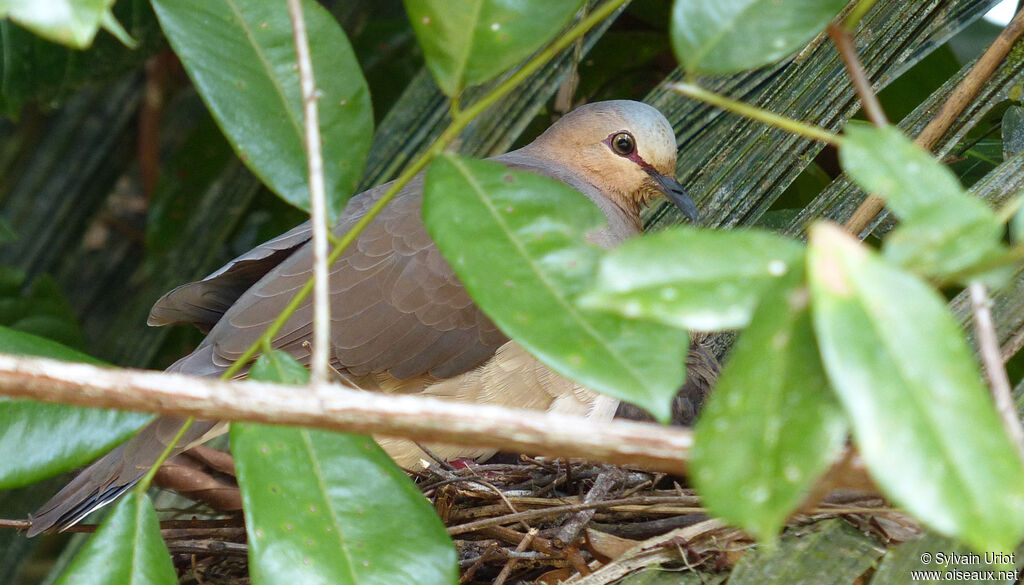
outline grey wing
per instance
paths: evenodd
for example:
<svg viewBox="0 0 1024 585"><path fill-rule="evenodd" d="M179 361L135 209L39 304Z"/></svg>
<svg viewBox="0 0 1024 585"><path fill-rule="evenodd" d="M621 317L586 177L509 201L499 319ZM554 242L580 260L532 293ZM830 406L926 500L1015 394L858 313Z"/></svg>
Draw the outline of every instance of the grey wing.
<svg viewBox="0 0 1024 585"><path fill-rule="evenodd" d="M205 332L209 331L238 298L269 271L288 257L311 238L311 226L306 222L264 243L236 258L202 280L178 286L158 299L151 310L147 323L151 326L160 326L179 323L192 323Z"/></svg>
<svg viewBox="0 0 1024 585"><path fill-rule="evenodd" d="M334 362L343 370L356 376L384 372L401 379L427 375L443 379L468 370L488 359L507 339L473 302L435 246L420 220L422 179L416 179L395 198L330 269L332 339ZM210 365L222 370L240 356L261 334L311 276L311 248L303 245L239 297L209 334L202 347L174 367L176 371L210 373ZM311 305L307 300L280 331L272 344L303 360L309 356L303 344L311 335ZM351 200L334 232L339 235L347 231L383 193L384 187L380 187Z"/></svg>

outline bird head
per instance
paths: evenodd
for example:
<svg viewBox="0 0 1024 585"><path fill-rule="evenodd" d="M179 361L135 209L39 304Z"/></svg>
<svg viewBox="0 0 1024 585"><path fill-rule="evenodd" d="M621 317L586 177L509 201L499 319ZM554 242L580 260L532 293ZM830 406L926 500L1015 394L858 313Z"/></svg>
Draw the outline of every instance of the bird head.
<svg viewBox="0 0 1024 585"><path fill-rule="evenodd" d="M578 170L618 205L635 216L639 215L640 209L656 196L665 196L694 222L698 221L697 209L693 201L674 177L677 153L675 136L670 124L658 110L644 103L625 100L616 100L586 104L565 115L534 141L531 147L545 151L546 155Z"/></svg>

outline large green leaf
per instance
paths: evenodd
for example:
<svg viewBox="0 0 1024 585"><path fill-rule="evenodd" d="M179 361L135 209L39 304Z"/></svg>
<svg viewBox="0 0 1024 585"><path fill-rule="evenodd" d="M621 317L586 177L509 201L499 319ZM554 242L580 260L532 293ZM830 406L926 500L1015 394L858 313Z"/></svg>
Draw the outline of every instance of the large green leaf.
<svg viewBox="0 0 1024 585"><path fill-rule="evenodd" d="M147 496L138 494L133 490L117 505L57 582L58 585L177 585L178 579L167 548L161 536L159 524L151 502Z"/></svg>
<svg viewBox="0 0 1024 585"><path fill-rule="evenodd" d="M649 319L677 327L705 331L740 328L748 323L763 291L791 271L802 255L802 245L764 231L738 231L718 232L676 228L632 239L602 258L595 288L579 299L583 308L608 310L627 317Z"/></svg>
<svg viewBox="0 0 1024 585"><path fill-rule="evenodd" d="M685 70L715 74L731 73L754 68L779 60L805 45L831 21L846 4L846 0L677 0L674 5L671 27L672 40L676 55Z"/></svg>
<svg viewBox="0 0 1024 585"><path fill-rule="evenodd" d="M761 302L748 329L742 333L697 424L692 466L694 483L707 507L714 514L736 524L762 540L774 540L780 528L844 445L848 427L829 386L821 364L811 323L809 292L799 279L790 278L788 283L776 285Z"/></svg>
<svg viewBox="0 0 1024 585"><path fill-rule="evenodd" d="M47 477L76 468L94 459L127 438L150 419L151 415L100 409L79 408L56 404L0 398L0 453L18 453L16 457L10 456L0 457L0 489L26 485ZM99 360L49 340L0 326L0 352L48 357L58 359L99 364Z"/></svg>
<svg viewBox="0 0 1024 585"><path fill-rule="evenodd" d="M547 0L405 0L406 9L431 71L439 87L449 96L457 94L466 86L482 83L505 71L528 56L549 40L566 25L582 4L582 0L560 0L554 3Z"/></svg>
<svg viewBox="0 0 1024 585"><path fill-rule="evenodd" d="M250 547L250 574L254 585L282 583L382 584L393 585L452 585L459 580L455 549L436 513L405 473L378 447L370 437L286 427L236 423L231 428L231 444L241 489ZM253 367L250 378L276 382L301 383L309 379L299 374L296 361L279 352L273 352L260 367Z"/></svg>
<svg viewBox="0 0 1024 585"><path fill-rule="evenodd" d="M662 420L669 419L670 402L683 381L688 338L685 331L655 323L627 319L614 315L581 311L575 304L576 296L589 288L603 250L584 242L586 234L603 226L605 219L599 209L578 192L557 181L531 173L512 171L497 163L444 155L430 165L424 189L424 221L431 236L477 303L502 330L555 370L589 387L643 407Z"/></svg>
<svg viewBox="0 0 1024 585"><path fill-rule="evenodd" d="M309 210L306 157L303 145L303 120L301 94L287 3L256 0L154 0L153 4L164 31L206 103L240 157L272 190L297 207ZM330 14L312 0L303 0L303 4L320 102L319 114L324 160L324 173L330 217L336 218L358 181L372 137L373 117L367 86L347 38Z"/></svg>
<svg viewBox="0 0 1024 585"><path fill-rule="evenodd" d="M814 323L826 371L852 423L855 440L875 479L889 497L936 531L957 537L978 550L1009 550L1024 537L1024 469L1000 422L963 335L940 296L915 277L877 258L856 240L830 224L818 224L811 227L808 263L813 301Z"/></svg>

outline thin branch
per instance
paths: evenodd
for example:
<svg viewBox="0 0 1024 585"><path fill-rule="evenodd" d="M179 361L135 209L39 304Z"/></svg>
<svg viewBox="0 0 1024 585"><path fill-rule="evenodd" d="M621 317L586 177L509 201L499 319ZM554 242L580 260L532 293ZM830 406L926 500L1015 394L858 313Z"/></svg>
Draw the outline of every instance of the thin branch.
<svg viewBox="0 0 1024 585"><path fill-rule="evenodd" d="M979 59L973 68L952 93L936 115L915 139L916 143L929 151L948 130L981 89L998 67L1002 65L1009 52L1024 33L1024 11L1018 11L1016 15ZM846 223L845 228L851 233L860 234L884 207L884 199L871 195L865 199Z"/></svg>
<svg viewBox="0 0 1024 585"><path fill-rule="evenodd" d="M308 392L288 386L251 381L239 382L155 372L101 368L90 365L0 354L0 395L83 406L145 411L174 416L189 416L209 420L243 420L412 439L416 441L471 445L519 452L581 458L678 474L685 474L693 437L688 430L647 423L621 421L601 422L582 417L439 400L412 395L385 394L362 391L335 384L323 385L323 392Z"/></svg>
<svg viewBox="0 0 1024 585"><path fill-rule="evenodd" d="M304 138L307 160L311 210L314 294L313 305L314 312L312 352L310 364L311 378L314 384L326 383L329 375L330 337L330 317L328 271L328 220L318 115L318 99L305 23L300 0L288 0L289 13L292 24L303 102L304 124Z"/></svg>
<svg viewBox="0 0 1024 585"><path fill-rule="evenodd" d="M841 57L866 115L875 126L882 127L888 126L888 120L866 74L858 55L852 35L847 28L831 25L827 30Z"/></svg>
<svg viewBox="0 0 1024 585"><path fill-rule="evenodd" d="M840 141L839 136L820 127L783 116L755 106L736 100L731 99L704 89L692 83L681 82L668 85L668 88L687 96L731 112L810 139L822 141L837 147Z"/></svg>
<svg viewBox="0 0 1024 585"><path fill-rule="evenodd" d="M968 285L980 355L997 410L1002 418L1003 424L1018 451L1018 455L1024 460L1024 431L1018 418L1010 384L1002 358L999 343L991 313L991 303L985 287L982 283L975 281Z"/></svg>

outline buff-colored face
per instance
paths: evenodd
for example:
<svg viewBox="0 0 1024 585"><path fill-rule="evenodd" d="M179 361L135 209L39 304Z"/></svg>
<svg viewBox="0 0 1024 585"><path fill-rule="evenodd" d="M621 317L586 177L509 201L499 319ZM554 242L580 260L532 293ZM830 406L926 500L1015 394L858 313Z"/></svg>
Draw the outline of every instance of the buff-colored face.
<svg viewBox="0 0 1024 585"><path fill-rule="evenodd" d="M566 164L577 167L604 192L611 194L620 206L635 213L654 196L666 196L688 216L696 221L696 210L693 203L674 179L676 160L676 146L675 137L670 124L658 110L643 103L620 100L589 104L576 109L559 120L535 142L539 147L557 151Z"/></svg>

